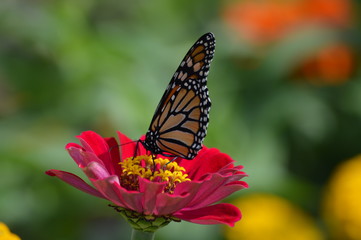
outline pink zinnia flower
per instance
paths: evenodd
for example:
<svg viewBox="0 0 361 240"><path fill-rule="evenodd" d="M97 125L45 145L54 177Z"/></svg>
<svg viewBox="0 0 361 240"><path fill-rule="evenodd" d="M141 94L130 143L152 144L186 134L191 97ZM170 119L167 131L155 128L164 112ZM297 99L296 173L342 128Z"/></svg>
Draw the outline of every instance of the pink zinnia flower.
<svg viewBox="0 0 361 240"><path fill-rule="evenodd" d="M241 213L236 206L226 203L216 203L236 191L247 187L246 183L239 180L247 175L241 171L242 166L233 166L234 161L226 154L222 153L217 149L204 147L193 160L178 159L166 165L171 160L160 155L153 161L152 156L148 155L142 144L138 144L138 148L136 152L136 143L123 134L118 132L120 144L113 138L103 138L93 131L87 131L78 136L82 146L75 143L66 144L66 148L73 159L84 172L91 182L94 188L73 173L57 170L50 170L45 173L51 176L55 176L84 192L111 201L114 208L129 218L135 217L151 222L161 218L169 222L173 220L183 220L200 224L225 224L232 226L241 219Z"/></svg>

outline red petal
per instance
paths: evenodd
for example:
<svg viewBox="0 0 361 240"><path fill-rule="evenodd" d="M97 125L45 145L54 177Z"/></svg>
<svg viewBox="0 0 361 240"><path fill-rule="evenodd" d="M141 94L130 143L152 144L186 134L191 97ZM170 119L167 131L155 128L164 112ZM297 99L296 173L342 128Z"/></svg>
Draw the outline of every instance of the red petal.
<svg viewBox="0 0 361 240"><path fill-rule="evenodd" d="M220 187L216 190L212 192L204 198L200 199L198 199L198 202L193 203L192 207L189 209L192 209L210 205L223 199L235 192L245 188L249 186L242 181L236 181L234 182Z"/></svg>
<svg viewBox="0 0 361 240"><path fill-rule="evenodd" d="M198 190L196 195L190 204L187 205L187 208L193 209L205 206L215 202L227 196L229 195L223 195L227 193L228 193L228 191L224 192L221 191L224 186L239 179L245 176L241 174L229 176L230 177L225 177L217 173L209 175L204 181L199 181L200 186Z"/></svg>
<svg viewBox="0 0 361 240"><path fill-rule="evenodd" d="M92 162L96 162L104 166L104 164L102 160L97 157L94 153L90 152L86 152L80 148L70 147L66 149L67 150L72 158L77 163L78 167L83 168L85 167Z"/></svg>
<svg viewBox="0 0 361 240"><path fill-rule="evenodd" d="M190 181L179 183L175 189L174 194L171 196L178 195L187 195L187 199L183 199L185 204L181 207L189 210L206 206L212 204L221 200L236 191L248 187L246 183L242 181L235 181L245 176L245 175L238 173L227 177L222 176L219 174L212 174L208 176L208 178L203 181ZM178 209L173 209L173 212L180 210L180 208L176 208Z"/></svg>
<svg viewBox="0 0 361 240"><path fill-rule="evenodd" d="M52 169L45 172L50 176L55 176L62 180L63 181L84 192L92 195L98 197L106 199L105 198L99 191L98 191L92 187L83 180L77 176L71 173L63 171L57 170Z"/></svg>
<svg viewBox="0 0 361 240"><path fill-rule="evenodd" d="M121 148L121 159L125 159L129 157L133 157L135 153L135 148L137 143L131 139L129 138L124 134L118 131L117 133L118 135Z"/></svg>
<svg viewBox="0 0 361 240"><path fill-rule="evenodd" d="M157 196L157 208L154 214L157 215L166 215L171 214L180 210L187 206L194 198L197 194L198 190L201 185L202 184L194 182L186 181L188 182L183 182L178 184L173 194L162 193Z"/></svg>
<svg viewBox="0 0 361 240"><path fill-rule="evenodd" d="M179 183L175 189L173 194L164 194L158 195L157 204L157 215L167 215L176 212L185 207L187 207L190 202L196 197L198 193L198 189L201 187L202 183L189 181L185 182Z"/></svg>
<svg viewBox="0 0 361 240"><path fill-rule="evenodd" d="M102 137L98 134L92 131L84 131L86 132L82 132L81 135L77 136L78 140L79 139L86 150L87 151L93 152L98 156L104 154L104 152L108 152L109 148L108 144L106 142L103 137Z"/></svg>
<svg viewBox="0 0 361 240"><path fill-rule="evenodd" d="M101 164L97 162L90 162L86 167L82 169L87 176L90 180L99 180L107 178L111 176L117 176L115 175L110 175L106 168Z"/></svg>
<svg viewBox="0 0 361 240"><path fill-rule="evenodd" d="M178 183L174 191L173 195L184 195L188 194L195 195L199 192L198 191L202 184L202 182L186 181L187 182Z"/></svg>
<svg viewBox="0 0 361 240"><path fill-rule="evenodd" d="M144 194L138 191L129 191L124 188L117 183L118 182L114 182L110 184L112 184L112 187L115 192L119 197L123 203L127 206L127 208L135 211L140 213L143 212L143 207L142 202L143 196Z"/></svg>
<svg viewBox="0 0 361 240"><path fill-rule="evenodd" d="M85 150L89 152L93 152L96 156L102 160L104 164L108 171L112 174L114 174L114 170L112 162L112 159L109 150L109 146L105 140L105 139L96 133L92 131L85 131L79 136L77 136L80 140Z"/></svg>
<svg viewBox="0 0 361 240"><path fill-rule="evenodd" d="M190 194L186 194L182 196L176 196L172 194L164 193L157 195L157 202L156 211L153 213L156 215L168 215L173 213L183 208L191 199L191 198Z"/></svg>
<svg viewBox="0 0 361 240"><path fill-rule="evenodd" d="M122 157L120 158L124 159L130 157L142 155L145 155L147 152L143 145L140 141L136 141L132 140L122 133L118 131L118 134L121 145L121 153ZM138 140L144 140L144 136L143 136Z"/></svg>
<svg viewBox="0 0 361 240"><path fill-rule="evenodd" d="M107 178L100 180L93 180L92 182L95 187L110 201L116 205L122 207L132 209L130 205L122 198L122 196L119 191L119 181L117 177L115 176L111 176Z"/></svg>
<svg viewBox="0 0 361 240"><path fill-rule="evenodd" d="M153 214L157 205L157 195L161 193L164 189L166 182L160 183L156 182L152 182L148 180L141 177L138 178L139 184L139 191L143 193L144 193L143 199L142 200L142 204L144 209L144 213L145 215L149 215Z"/></svg>
<svg viewBox="0 0 361 240"><path fill-rule="evenodd" d="M79 148L83 150L85 150L83 147L76 143L68 143L65 148L66 149L73 147L75 148Z"/></svg>
<svg viewBox="0 0 361 240"><path fill-rule="evenodd" d="M110 171L111 174L115 174L119 176L121 175L121 167L119 163L121 161L120 156L120 147L118 143L115 138L111 137L113 138L105 138L106 141L109 146L109 150L112 160L112 165L111 163L112 168Z"/></svg>
<svg viewBox="0 0 361 240"><path fill-rule="evenodd" d="M193 160L189 161L183 159L180 165L186 169L189 176L192 180L199 180L203 175L217 172L221 169L225 167L233 167L234 160L228 155L224 153L221 153L218 149L214 148L209 148L209 149L204 146L197 156Z"/></svg>
<svg viewBox="0 0 361 240"><path fill-rule="evenodd" d="M202 224L226 224L233 227L236 222L240 220L242 216L240 211L235 205L224 203L220 203L222 204L218 204L210 206L189 211L180 211L172 215L183 220L195 223Z"/></svg>
<svg viewBox="0 0 361 240"><path fill-rule="evenodd" d="M141 213L143 210L141 202L143 195L144 194L136 191L128 191L119 185L119 179L115 176L110 176L109 178L100 180L96 180L92 181L93 185L110 201L114 203L115 205L136 211Z"/></svg>

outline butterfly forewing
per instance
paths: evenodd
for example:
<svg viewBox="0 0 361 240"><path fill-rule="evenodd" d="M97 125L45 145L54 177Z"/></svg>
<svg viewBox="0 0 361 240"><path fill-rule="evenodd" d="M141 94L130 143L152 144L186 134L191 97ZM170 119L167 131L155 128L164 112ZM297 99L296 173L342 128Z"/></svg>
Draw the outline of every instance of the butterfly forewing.
<svg viewBox="0 0 361 240"><path fill-rule="evenodd" d="M154 154L162 154L166 156L178 156L187 159L193 159L202 147L202 143L206 135L209 118L209 112L211 104L206 83L210 64L213 58L215 46L215 39L213 33L208 33L200 37L187 53L172 78L156 110L144 141L142 142L146 149L150 151Z"/></svg>

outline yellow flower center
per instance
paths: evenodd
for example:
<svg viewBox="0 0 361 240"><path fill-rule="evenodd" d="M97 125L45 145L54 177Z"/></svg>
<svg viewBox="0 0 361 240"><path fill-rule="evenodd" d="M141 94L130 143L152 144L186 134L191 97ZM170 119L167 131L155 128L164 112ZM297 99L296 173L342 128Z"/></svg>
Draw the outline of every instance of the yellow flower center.
<svg viewBox="0 0 361 240"><path fill-rule="evenodd" d="M163 191L164 192L173 193L175 188L178 183L186 181L190 181L186 173L184 168L179 166L177 162L171 162L167 159L159 158L153 159L153 157L148 155L144 155L140 156L127 158L118 164L120 164L122 168L121 183L122 186L129 190L139 190L139 185L138 178L141 177L149 180L153 182L166 182L167 184Z"/></svg>

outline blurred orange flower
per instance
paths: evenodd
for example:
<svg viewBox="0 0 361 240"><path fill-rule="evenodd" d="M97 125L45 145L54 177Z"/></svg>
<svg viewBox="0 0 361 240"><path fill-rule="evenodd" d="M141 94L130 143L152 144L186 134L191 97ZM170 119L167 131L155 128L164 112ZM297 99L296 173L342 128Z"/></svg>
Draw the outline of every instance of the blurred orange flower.
<svg viewBox="0 0 361 240"><path fill-rule="evenodd" d="M231 3L224 7L221 14L226 24L234 31L238 33L244 38L256 43L264 43L278 39L301 25L314 24L316 23L321 24L343 26L348 26L351 21L351 6L349 0L261 0L257 1L251 0L244 0Z"/></svg>
<svg viewBox="0 0 361 240"><path fill-rule="evenodd" d="M352 18L351 9L351 5L349 0L301 0L300 3L300 7L303 11L305 20L312 22L317 22L339 26L349 26L351 22Z"/></svg>
<svg viewBox="0 0 361 240"><path fill-rule="evenodd" d="M241 0L231 3L223 9L222 16L226 24L236 33L244 39L249 41L253 44L264 44L279 40L289 34L291 34L301 27L318 25L319 26L333 27L337 29L351 26L352 21L351 6L350 0L261 0L257 1L251 0ZM320 84L339 84L348 80L352 74L355 64L355 55L350 47L343 43L336 43L325 47L316 52L307 59L300 62L300 66L296 66L294 73L299 77L304 78L310 82Z"/></svg>
<svg viewBox="0 0 361 240"><path fill-rule="evenodd" d="M345 44L341 43L337 43L325 47L314 54L314 56L302 63L301 68L297 71L297 75L305 78L310 82L318 84L339 84L343 83L349 79L352 74L356 57L353 52L351 48Z"/></svg>
<svg viewBox="0 0 361 240"><path fill-rule="evenodd" d="M296 5L288 1L249 1L248 0L234 3L226 7L223 12L223 18L227 24L236 32L246 39L251 41L262 42L267 42L278 38L292 26L299 22L301 17L300 12Z"/></svg>

